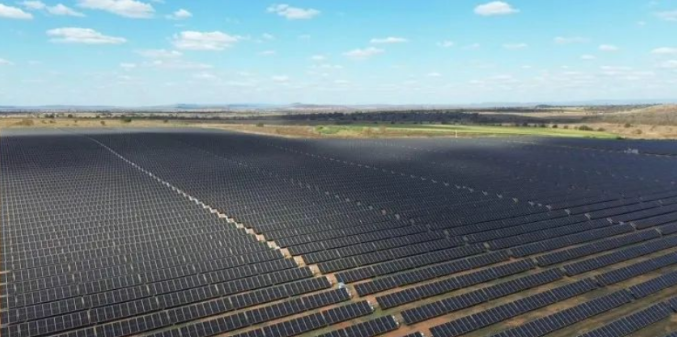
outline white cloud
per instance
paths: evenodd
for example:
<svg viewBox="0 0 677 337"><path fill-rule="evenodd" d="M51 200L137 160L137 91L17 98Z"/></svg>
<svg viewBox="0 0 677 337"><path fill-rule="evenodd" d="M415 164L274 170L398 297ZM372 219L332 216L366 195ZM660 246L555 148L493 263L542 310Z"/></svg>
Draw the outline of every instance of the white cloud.
<svg viewBox="0 0 677 337"><path fill-rule="evenodd" d="M181 20L190 18L193 16L192 13L184 9L180 9L169 15L167 15L166 18L172 20Z"/></svg>
<svg viewBox="0 0 677 337"><path fill-rule="evenodd" d="M156 59L145 65L148 65L155 68L177 70L204 70L213 68L214 67L208 64L186 61L179 59Z"/></svg>
<svg viewBox="0 0 677 337"><path fill-rule="evenodd" d="M193 78L203 80L214 80L219 78L215 75L211 73L205 72L201 72L196 74L195 75L194 73Z"/></svg>
<svg viewBox="0 0 677 337"><path fill-rule="evenodd" d="M267 10L268 12L277 14L278 15L284 17L289 20L295 20L310 19L315 17L320 14L320 11L313 9L305 9L292 7L286 4L278 4L268 7Z"/></svg>
<svg viewBox="0 0 677 337"><path fill-rule="evenodd" d="M169 59L178 58L182 56L181 52L173 50L157 49L151 49L147 50L143 50L137 51L137 54L147 58L158 59Z"/></svg>
<svg viewBox="0 0 677 337"><path fill-rule="evenodd" d="M125 43L126 39L120 37L106 36L92 29L86 28L67 27L63 28L52 29L47 31L48 36L52 37L51 42L60 43L71 43L94 44L118 44Z"/></svg>
<svg viewBox="0 0 677 337"><path fill-rule="evenodd" d="M59 16L65 16L84 17L85 15L70 8L60 3L54 6L48 6L40 1L24 1L19 3L28 10L37 11L44 11L49 14Z"/></svg>
<svg viewBox="0 0 677 337"><path fill-rule="evenodd" d="M584 37L560 37L562 36L554 38L554 42L557 44L572 44L585 43L589 41L589 39Z"/></svg>
<svg viewBox="0 0 677 337"><path fill-rule="evenodd" d="M131 70L136 68L137 66L136 64L132 63L121 63L120 66L122 69L127 70Z"/></svg>
<svg viewBox="0 0 677 337"><path fill-rule="evenodd" d="M275 36L271 34L267 33L263 33L265 34L262 34L262 38L265 40L274 40L275 38Z"/></svg>
<svg viewBox="0 0 677 337"><path fill-rule="evenodd" d="M372 47L368 47L370 48L359 49L355 49L344 53L344 55L350 58L357 59L366 59L376 55L381 54L385 51L384 50Z"/></svg>
<svg viewBox="0 0 677 337"><path fill-rule="evenodd" d="M440 73L436 72L431 72L427 74L428 77L437 78L443 76Z"/></svg>
<svg viewBox="0 0 677 337"><path fill-rule="evenodd" d="M25 8L29 10L41 10L46 8L47 7L43 2L39 1L23 1L19 3L21 5Z"/></svg>
<svg viewBox="0 0 677 337"><path fill-rule="evenodd" d="M405 38L397 37L388 37L384 38L375 38L371 39L370 43L375 44L388 44L405 43L409 41Z"/></svg>
<svg viewBox="0 0 677 337"><path fill-rule="evenodd" d="M272 76L271 79L272 81L280 83L284 83L289 81L290 79L288 76L284 75L280 75L276 76Z"/></svg>
<svg viewBox="0 0 677 337"><path fill-rule="evenodd" d="M465 50L475 50L480 48L482 46L478 43L474 43L474 44L467 45L462 48Z"/></svg>
<svg viewBox="0 0 677 337"><path fill-rule="evenodd" d="M32 19L33 15L22 10L22 9L15 7L7 6L3 4L0 3L0 18L17 19Z"/></svg>
<svg viewBox="0 0 677 337"><path fill-rule="evenodd" d="M453 41L446 40L444 41L438 42L437 45L439 47L446 48L450 48L456 45L455 44Z"/></svg>
<svg viewBox="0 0 677 337"><path fill-rule="evenodd" d="M50 14L60 16L67 16L82 17L86 16L82 13L76 11L62 4L57 4L57 5L49 7L47 7L47 12Z"/></svg>
<svg viewBox="0 0 677 337"><path fill-rule="evenodd" d="M326 57L323 55L313 55L312 57L311 55L311 60L316 61L322 61L326 60Z"/></svg>
<svg viewBox="0 0 677 337"><path fill-rule="evenodd" d="M677 48L667 47L660 47L662 48L657 48L651 51L652 54L661 55L668 55L677 54Z"/></svg>
<svg viewBox="0 0 677 337"><path fill-rule="evenodd" d="M155 11L152 5L142 2L134 0L79 0L78 5L84 8L96 10L101 10L113 13L124 17L133 18L149 18L153 16Z"/></svg>
<svg viewBox="0 0 677 337"><path fill-rule="evenodd" d="M668 11L660 12L656 13L656 16L661 19L667 21L677 21L677 10L673 10L675 11Z"/></svg>
<svg viewBox="0 0 677 337"><path fill-rule="evenodd" d="M266 50L258 53L260 54L258 55L265 56L272 56L276 54L276 51L272 50Z"/></svg>
<svg viewBox="0 0 677 337"><path fill-rule="evenodd" d="M184 31L173 36L172 42L175 47L179 49L190 50L219 51L230 47L242 39L241 37L229 35L220 31L208 32L188 31Z"/></svg>
<svg viewBox="0 0 677 337"><path fill-rule="evenodd" d="M528 47L529 46L525 43L512 43L510 44L503 44L503 48L510 50L515 50L524 49Z"/></svg>
<svg viewBox="0 0 677 337"><path fill-rule="evenodd" d="M137 51L137 53L144 57L151 59L151 61L143 64L143 66L162 69L177 70L205 70L214 68L211 65L183 60L181 52L175 51L170 51L162 49L153 49L147 50Z"/></svg>
<svg viewBox="0 0 677 337"><path fill-rule="evenodd" d="M0 65L13 65L13 63L5 59L1 58L0 59Z"/></svg>
<svg viewBox="0 0 677 337"><path fill-rule="evenodd" d="M619 50L619 48L618 47L614 45L603 44L599 46L599 50L601 51L610 52L614 52Z"/></svg>
<svg viewBox="0 0 677 337"><path fill-rule="evenodd" d="M321 63L322 64L312 65L311 67L312 69L331 70L336 70L343 69L343 67L342 66L337 64Z"/></svg>
<svg viewBox="0 0 677 337"><path fill-rule="evenodd" d="M505 2L499 1L495 1L477 6L474 11L477 14L483 16L490 16L505 15L514 14L519 12L519 10L514 8L509 4Z"/></svg>
<svg viewBox="0 0 677 337"><path fill-rule="evenodd" d="M664 62L660 65L662 68L671 69L677 69L677 60L669 60Z"/></svg>
<svg viewBox="0 0 677 337"><path fill-rule="evenodd" d="M585 54L587 55L582 55L580 58L583 60L594 60L597 58L593 55Z"/></svg>

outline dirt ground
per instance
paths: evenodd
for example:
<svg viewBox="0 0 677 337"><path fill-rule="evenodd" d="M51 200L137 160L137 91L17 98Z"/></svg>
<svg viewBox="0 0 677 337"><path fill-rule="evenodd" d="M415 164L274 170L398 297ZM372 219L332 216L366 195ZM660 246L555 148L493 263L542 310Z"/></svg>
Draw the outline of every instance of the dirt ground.
<svg viewBox="0 0 677 337"><path fill-rule="evenodd" d="M291 125L282 123L268 124L251 121L238 122L234 121L202 120L148 119L135 119L131 120L98 118L71 118L3 117L0 121L0 128L71 128L75 127L92 128L116 128L131 127L135 128L154 127L200 127L236 131L254 134L271 135L294 138L365 138L450 136L451 135L428 134L397 128L383 128L384 132L359 132L343 131L339 134L330 134L319 132L316 125ZM529 115L535 117L548 119L555 115L560 117L564 115L571 119L571 123L557 124L558 129L568 128L572 130L584 125L596 131L602 131L613 134L629 139L677 139L677 125L665 124L657 125L622 123L614 123L601 121L589 122L580 122L581 119L592 114L587 111L575 111L562 114L545 112ZM476 134L460 134L461 137L488 136ZM550 128L556 124L545 124Z"/></svg>

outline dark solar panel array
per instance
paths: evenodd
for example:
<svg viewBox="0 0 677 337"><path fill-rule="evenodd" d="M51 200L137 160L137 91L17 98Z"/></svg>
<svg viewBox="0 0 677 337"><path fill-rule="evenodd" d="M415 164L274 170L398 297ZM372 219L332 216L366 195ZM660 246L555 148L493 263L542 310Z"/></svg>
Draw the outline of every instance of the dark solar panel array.
<svg viewBox="0 0 677 337"><path fill-rule="evenodd" d="M627 154L618 144L588 140L497 139L491 140L422 139L414 140L301 140L196 130L55 130L51 131L3 131L0 141L0 184L2 231L0 332L3 336L114 336L141 335L174 337L223 335L243 337L296 336L348 337L353 336L540 336L560 333L590 336L667 335L675 326L677 286L677 154L674 143L623 142L641 149L639 154Z"/></svg>

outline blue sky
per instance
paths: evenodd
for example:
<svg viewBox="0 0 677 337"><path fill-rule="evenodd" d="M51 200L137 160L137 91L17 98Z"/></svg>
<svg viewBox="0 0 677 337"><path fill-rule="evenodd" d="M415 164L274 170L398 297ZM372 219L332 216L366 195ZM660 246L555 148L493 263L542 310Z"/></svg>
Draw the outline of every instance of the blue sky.
<svg viewBox="0 0 677 337"><path fill-rule="evenodd" d="M476 0L387 0L305 0L282 2L250 0L50 0L32 1L0 0L0 105L34 105L59 104L140 106L182 103L223 103L454 104L493 102L541 102L610 99L677 99L677 0L510 0L504 1Z"/></svg>

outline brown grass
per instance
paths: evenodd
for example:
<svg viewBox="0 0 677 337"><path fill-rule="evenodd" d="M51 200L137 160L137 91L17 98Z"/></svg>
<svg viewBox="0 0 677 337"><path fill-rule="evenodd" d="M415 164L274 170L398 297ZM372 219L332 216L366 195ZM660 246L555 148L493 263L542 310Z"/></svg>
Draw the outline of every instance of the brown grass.
<svg viewBox="0 0 677 337"><path fill-rule="evenodd" d="M193 127L208 128L262 135L268 135L292 138L405 138L409 137L416 138L433 136L433 134L405 129L390 128L368 129L369 132L360 132L342 131L336 134L325 134L318 132L315 125L257 124L253 122L245 121L238 125L227 121L201 120L170 120L148 119L134 119L130 122L126 122L121 119L110 119L88 118L77 119L69 118L54 118L9 117L0 119L0 129L31 128L120 128L128 127L139 128L162 128ZM677 139L677 123L671 124L650 125L627 122L619 123L606 121L612 117L601 120L589 120L585 122L573 121L577 118L590 112L575 111L570 113L572 117L572 122L558 124L559 129L565 128L574 129L584 125L596 130L602 130L630 139ZM545 119L556 113L543 113ZM615 113L614 115L629 115L632 113ZM464 134L463 136L474 136L471 134Z"/></svg>

